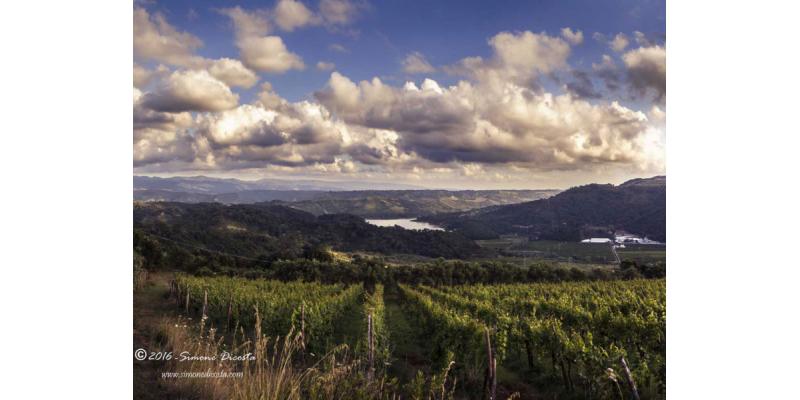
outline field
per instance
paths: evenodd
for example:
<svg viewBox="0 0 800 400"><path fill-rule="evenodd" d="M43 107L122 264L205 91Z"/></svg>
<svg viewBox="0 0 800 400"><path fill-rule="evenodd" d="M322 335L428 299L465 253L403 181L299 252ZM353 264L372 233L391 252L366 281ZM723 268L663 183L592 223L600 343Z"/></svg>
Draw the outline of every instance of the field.
<svg viewBox="0 0 800 400"><path fill-rule="evenodd" d="M479 398L496 386L497 398L506 398L517 392L523 398L629 398L629 391L620 358L624 356L642 398L664 398L665 377L665 280L647 280L455 286L336 284L273 281L223 277L198 277L181 274L170 280L161 299L178 318L200 320L199 327L187 322L179 335L172 327L158 335L168 337L174 354L182 347L228 349L251 345L254 354L267 358L289 358L283 368L296 368L318 378L296 381L299 398L327 398L329 391L318 397L319 391L342 390L357 384L360 398L389 398L396 393L406 398ZM224 398L244 398L250 384L261 385L264 378L249 364L221 363L216 368L231 372L244 369L250 377L232 388L215 386L212 390L225 392ZM170 365L192 371L208 364ZM324 385L336 376L336 388ZM339 364L348 366L346 371L337 369Z"/></svg>
<svg viewBox="0 0 800 400"><path fill-rule="evenodd" d="M559 241L530 241L523 237L511 236L499 239L475 241L482 247L500 250L504 255L520 257L527 257L533 259L554 260L559 261L603 264L615 262L616 260L608 244Z"/></svg>
<svg viewBox="0 0 800 400"><path fill-rule="evenodd" d="M646 245L630 244L623 248L617 249L618 254L622 260L629 260L641 263L664 262L666 261L666 245Z"/></svg>

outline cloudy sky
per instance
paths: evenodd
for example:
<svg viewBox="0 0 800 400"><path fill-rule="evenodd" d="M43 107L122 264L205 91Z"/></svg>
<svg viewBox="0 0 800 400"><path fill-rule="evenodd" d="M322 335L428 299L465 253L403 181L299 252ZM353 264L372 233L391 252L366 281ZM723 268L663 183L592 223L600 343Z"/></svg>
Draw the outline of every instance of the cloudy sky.
<svg viewBox="0 0 800 400"><path fill-rule="evenodd" d="M133 132L134 174L160 176L201 175L250 179L265 178L314 179L405 183L432 188L562 188L590 182L616 182L665 173L666 109L665 5L663 1L454 1L281 0L275 1L138 1L134 3Z"/></svg>

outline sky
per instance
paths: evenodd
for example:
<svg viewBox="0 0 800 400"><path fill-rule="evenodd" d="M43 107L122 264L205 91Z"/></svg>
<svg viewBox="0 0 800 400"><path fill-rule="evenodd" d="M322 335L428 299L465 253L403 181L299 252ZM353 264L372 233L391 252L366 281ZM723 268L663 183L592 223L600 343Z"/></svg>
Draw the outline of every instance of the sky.
<svg viewBox="0 0 800 400"><path fill-rule="evenodd" d="M246 179L275 178L405 183L428 188L489 189L565 188L586 183L619 183L632 178L665 174L666 100L665 2L661 1L454 1L281 0L275 1L134 1L133 131L134 173L138 175L173 176L200 175Z"/></svg>

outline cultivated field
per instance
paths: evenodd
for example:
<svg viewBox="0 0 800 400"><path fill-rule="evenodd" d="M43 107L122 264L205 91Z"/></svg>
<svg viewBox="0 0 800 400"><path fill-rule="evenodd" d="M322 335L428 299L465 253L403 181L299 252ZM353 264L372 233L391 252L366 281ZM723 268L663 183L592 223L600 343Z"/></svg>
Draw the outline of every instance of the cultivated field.
<svg viewBox="0 0 800 400"><path fill-rule="evenodd" d="M293 386L283 398L323 398L335 392L358 386L359 398L392 398L395 394L408 398L482 398L493 390L500 399L518 393L521 398L629 398L631 391L623 358L642 398L664 398L665 382L665 280L647 280L452 286L399 285L325 284L179 275L164 288L163 302L184 322L161 330L175 355L182 347L224 349L246 348L268 361L269 369L257 362L221 363L213 368L230 372L245 371L245 378L230 384L206 382L192 390L224 392L223 398L245 398L262 384L280 385L274 375L277 368L296 379L281 383ZM208 363L183 364L171 361L170 366L187 371L209 367ZM350 399L353 392L337 392Z"/></svg>

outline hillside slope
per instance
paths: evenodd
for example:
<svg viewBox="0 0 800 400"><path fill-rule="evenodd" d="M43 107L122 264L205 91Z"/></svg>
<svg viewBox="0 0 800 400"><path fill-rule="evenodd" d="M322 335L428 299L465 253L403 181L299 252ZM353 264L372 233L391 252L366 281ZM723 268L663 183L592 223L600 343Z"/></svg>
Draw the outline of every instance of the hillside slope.
<svg viewBox="0 0 800 400"><path fill-rule="evenodd" d="M519 234L528 236L535 240L540 239L576 241L583 238L595 236L609 236L615 231L623 231L649 237L659 241L666 241L666 177L658 176L653 178L632 180L617 186L593 184L572 188L550 198L518 204L489 207L470 211L429 216L421 219L460 232L471 238L494 238L502 234Z"/></svg>
<svg viewBox="0 0 800 400"><path fill-rule="evenodd" d="M360 217L342 214L318 216L285 206L266 204L240 205L226 205L215 203L188 204L184 203L135 202L134 207L134 230L154 240L178 244L184 247L206 249L251 258L262 258L266 260L297 258L314 246L325 245L341 251L363 251L390 254L413 254L431 257L462 258L483 253L474 242L457 233L438 231L411 231L396 227L386 228L370 225Z"/></svg>

